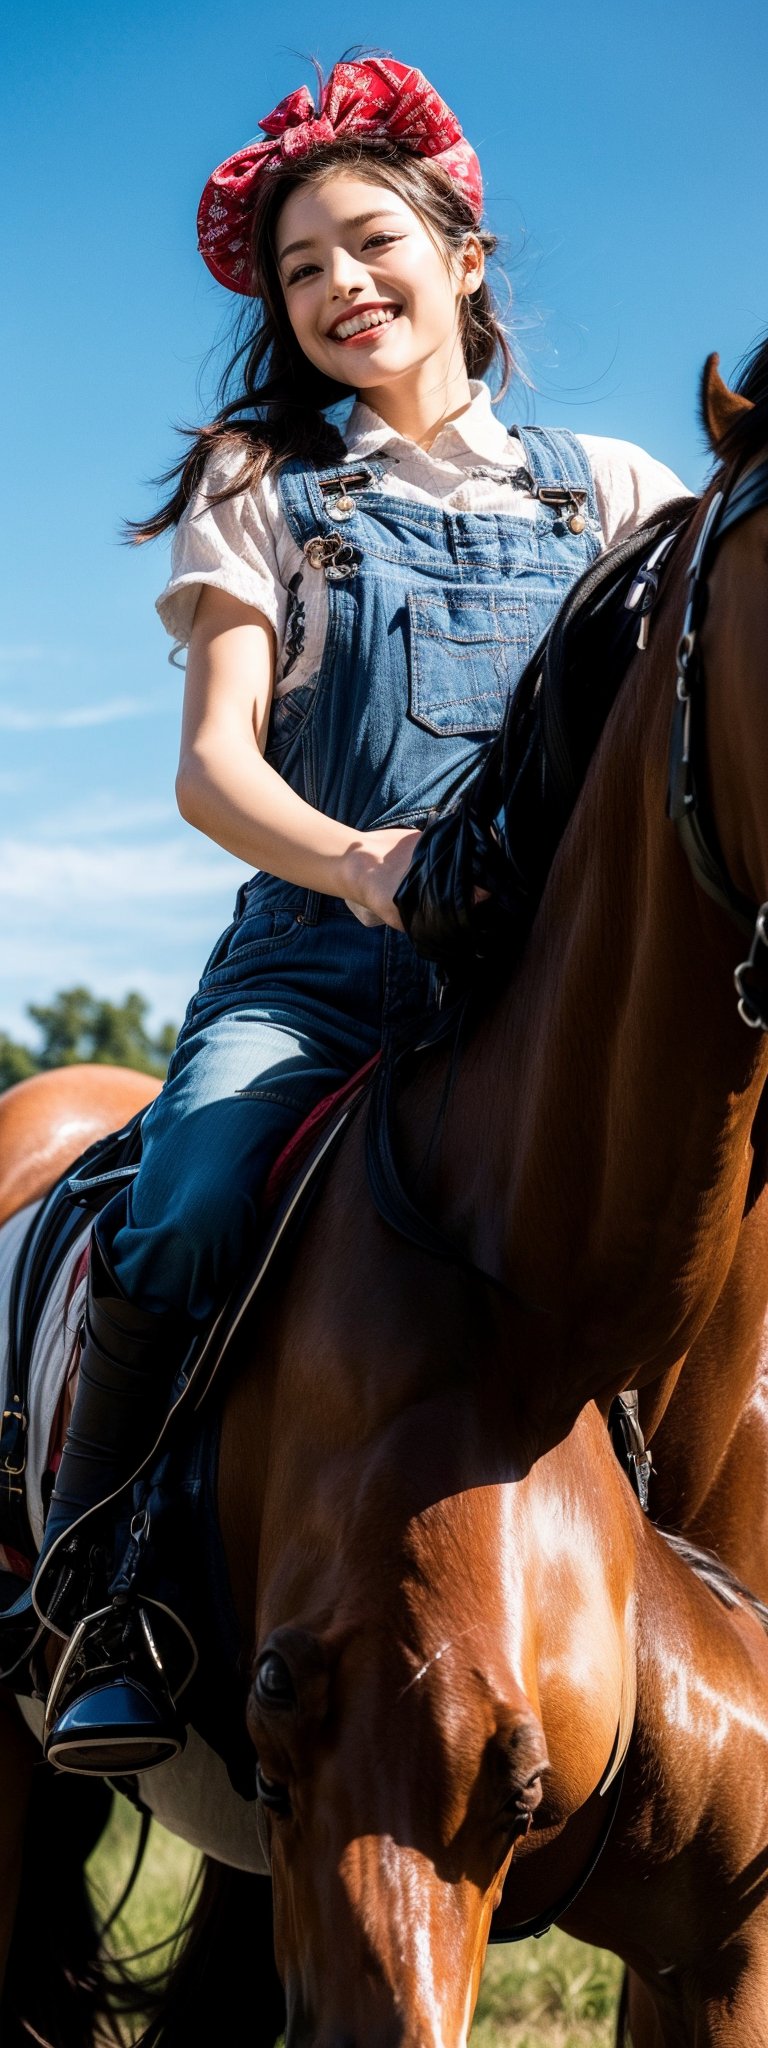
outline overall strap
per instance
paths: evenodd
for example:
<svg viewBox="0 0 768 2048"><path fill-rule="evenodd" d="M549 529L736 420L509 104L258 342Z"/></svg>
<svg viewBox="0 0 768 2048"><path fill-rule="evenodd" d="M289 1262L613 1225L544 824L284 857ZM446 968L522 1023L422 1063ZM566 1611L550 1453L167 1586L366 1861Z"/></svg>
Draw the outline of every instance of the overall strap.
<svg viewBox="0 0 768 2048"><path fill-rule="evenodd" d="M378 481L383 472L383 464L375 458L358 459L345 450L344 456L334 462L318 466L293 457L281 467L277 482L278 495L286 522L297 545L303 548L307 540L323 533L343 532L343 527L333 522L332 509L335 500L349 491L353 494L366 490Z"/></svg>
<svg viewBox="0 0 768 2048"><path fill-rule="evenodd" d="M591 467L585 449L570 430L531 426L525 427L515 424L509 428L510 434L519 439L525 452L526 464L535 486L548 486L567 485L587 492L587 506L590 519L597 521L599 516Z"/></svg>

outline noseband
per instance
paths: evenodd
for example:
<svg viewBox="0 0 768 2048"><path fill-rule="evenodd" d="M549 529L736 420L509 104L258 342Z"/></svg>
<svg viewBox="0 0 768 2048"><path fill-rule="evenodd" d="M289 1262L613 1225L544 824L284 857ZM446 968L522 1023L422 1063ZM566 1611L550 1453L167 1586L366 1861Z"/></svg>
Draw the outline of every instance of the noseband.
<svg viewBox="0 0 768 2048"><path fill-rule="evenodd" d="M699 637L708 602L708 577L721 539L739 522L768 503L768 459L748 472L727 494L718 490L710 504L687 572L688 594L683 628L677 649L676 705L671 740L667 811L676 828L696 881L751 941L749 956L736 967L734 975L740 1017L751 1029L768 1031L768 901L759 906L735 887L726 868L707 791L704 721L704 676Z"/></svg>

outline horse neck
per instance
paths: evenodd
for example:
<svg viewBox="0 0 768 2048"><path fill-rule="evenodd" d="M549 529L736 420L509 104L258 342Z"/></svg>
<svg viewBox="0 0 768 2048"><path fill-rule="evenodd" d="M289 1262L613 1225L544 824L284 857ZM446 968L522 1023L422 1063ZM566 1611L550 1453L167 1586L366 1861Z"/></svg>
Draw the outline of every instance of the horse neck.
<svg viewBox="0 0 768 2048"><path fill-rule="evenodd" d="M682 612L682 566L677 567L652 628L649 650L633 659L556 859L520 970L476 1029L451 1088L434 1194L442 1217L460 1232L473 1257L536 1312L516 1353L547 1367L536 1388L526 1388L527 1409L541 1397L556 1410L567 1392L569 1418L588 1398L606 1399L631 1379L651 1379L682 1356L716 1300L732 1258L744 1206L750 1161L749 1134L768 1065L764 1043L738 1020L731 974L745 944L729 921L696 886L665 810L675 644ZM420 1130L427 1130L439 1095L436 1082Z"/></svg>

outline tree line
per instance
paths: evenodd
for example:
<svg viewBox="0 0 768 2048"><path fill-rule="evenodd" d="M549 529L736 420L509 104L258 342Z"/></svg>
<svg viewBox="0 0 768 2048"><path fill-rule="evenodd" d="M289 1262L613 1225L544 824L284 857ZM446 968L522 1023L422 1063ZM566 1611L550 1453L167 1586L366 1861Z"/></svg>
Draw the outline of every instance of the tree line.
<svg viewBox="0 0 768 2048"><path fill-rule="evenodd" d="M24 1007L39 1036L39 1044L34 1048L0 1031L0 1092L42 1070L83 1062L126 1066L163 1079L176 1041L178 1026L167 1022L155 1035L147 1028L148 1001L136 991L128 992L120 1004L98 998L85 985L58 992L47 1005L30 1003Z"/></svg>

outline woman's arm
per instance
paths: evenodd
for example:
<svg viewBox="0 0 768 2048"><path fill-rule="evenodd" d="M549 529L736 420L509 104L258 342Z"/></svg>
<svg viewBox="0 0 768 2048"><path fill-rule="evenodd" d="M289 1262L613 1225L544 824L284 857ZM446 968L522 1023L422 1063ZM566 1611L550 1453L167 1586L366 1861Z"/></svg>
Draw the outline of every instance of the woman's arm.
<svg viewBox="0 0 768 2048"><path fill-rule="evenodd" d="M408 867L420 833L412 829L359 832L325 815L306 803L263 758L276 662L273 628L258 611L216 587L205 586L196 609L188 653L180 758L175 787L179 809L186 820L250 865L307 888L346 899L369 914L363 921L379 921L402 928L392 897Z"/></svg>

